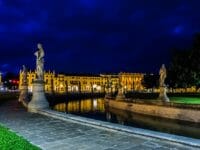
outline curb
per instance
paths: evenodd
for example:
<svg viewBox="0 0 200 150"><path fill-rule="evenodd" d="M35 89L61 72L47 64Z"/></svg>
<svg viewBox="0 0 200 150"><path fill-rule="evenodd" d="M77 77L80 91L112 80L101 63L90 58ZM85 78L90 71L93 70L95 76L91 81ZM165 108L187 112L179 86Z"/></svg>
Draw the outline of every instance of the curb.
<svg viewBox="0 0 200 150"><path fill-rule="evenodd" d="M145 137L154 138L171 142L182 144L188 146L194 146L192 147L200 148L200 140L192 138L165 133L158 132L145 129L131 127L127 126L123 126L121 125L108 122L101 121L88 118L86 118L70 114L66 114L64 113L51 110L47 109L43 109L45 110L38 110L38 112L39 114L54 118L59 119L65 121L69 121L75 123L83 124L84 125L106 129L114 131L118 131L124 133L128 133L133 135L133 134Z"/></svg>

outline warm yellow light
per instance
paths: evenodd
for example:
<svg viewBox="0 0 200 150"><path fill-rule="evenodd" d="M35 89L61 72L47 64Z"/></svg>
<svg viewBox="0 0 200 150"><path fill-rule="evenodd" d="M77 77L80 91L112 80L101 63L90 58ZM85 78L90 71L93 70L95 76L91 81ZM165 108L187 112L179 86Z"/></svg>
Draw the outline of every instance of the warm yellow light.
<svg viewBox="0 0 200 150"><path fill-rule="evenodd" d="M94 83L93 88L96 88L98 86L95 84Z"/></svg>
<svg viewBox="0 0 200 150"><path fill-rule="evenodd" d="M101 91L101 86L97 86L97 90L100 91Z"/></svg>
<svg viewBox="0 0 200 150"><path fill-rule="evenodd" d="M60 84L60 88L63 88L64 87L63 84Z"/></svg>

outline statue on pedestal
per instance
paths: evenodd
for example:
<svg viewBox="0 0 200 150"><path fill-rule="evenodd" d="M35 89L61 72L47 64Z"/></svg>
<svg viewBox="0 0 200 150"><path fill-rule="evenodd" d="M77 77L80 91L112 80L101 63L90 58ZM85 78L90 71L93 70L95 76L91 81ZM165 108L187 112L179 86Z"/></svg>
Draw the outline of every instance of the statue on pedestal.
<svg viewBox="0 0 200 150"><path fill-rule="evenodd" d="M125 97L123 88L121 76L119 76L118 90L118 94L117 95L116 100L125 100Z"/></svg>
<svg viewBox="0 0 200 150"><path fill-rule="evenodd" d="M25 66L25 65L22 66L23 68L21 72L21 78L22 82L20 90L19 101L19 102L23 102L21 103L26 107L27 107L29 99L28 101L28 89L27 74L27 70Z"/></svg>
<svg viewBox="0 0 200 150"><path fill-rule="evenodd" d="M164 64L162 64L162 68L161 66L159 73L160 77L159 81L160 87L163 86L165 86L165 80L167 76L166 69Z"/></svg>
<svg viewBox="0 0 200 150"><path fill-rule="evenodd" d="M36 78L39 80L43 80L44 76L44 55L45 57L44 51L42 47L42 44L39 43L37 46L38 48L38 52L37 50L34 54L36 57Z"/></svg>
<svg viewBox="0 0 200 150"><path fill-rule="evenodd" d="M32 95L33 95L31 100L28 105L28 111L31 112L36 112L41 109L44 109L49 108L49 105L46 98L44 88L44 51L41 44L38 44L37 46L38 48L38 52L37 50L34 54L36 57L36 79L37 80L33 81L33 88L32 92L33 90Z"/></svg>
<svg viewBox="0 0 200 150"><path fill-rule="evenodd" d="M108 98L110 98L112 95L112 82L111 75L108 75L107 78L107 84L106 89L106 93L105 97Z"/></svg>
<svg viewBox="0 0 200 150"><path fill-rule="evenodd" d="M165 102L169 102L169 98L167 96L166 91L167 93L167 88L165 84L165 80L167 76L167 73L165 72L167 72L164 64L163 63L161 69L160 67L159 76L160 74L159 83L160 89L159 100L161 100Z"/></svg>
<svg viewBox="0 0 200 150"><path fill-rule="evenodd" d="M22 72L22 83L23 85L27 85L27 67L26 69L25 65L21 66L23 67Z"/></svg>

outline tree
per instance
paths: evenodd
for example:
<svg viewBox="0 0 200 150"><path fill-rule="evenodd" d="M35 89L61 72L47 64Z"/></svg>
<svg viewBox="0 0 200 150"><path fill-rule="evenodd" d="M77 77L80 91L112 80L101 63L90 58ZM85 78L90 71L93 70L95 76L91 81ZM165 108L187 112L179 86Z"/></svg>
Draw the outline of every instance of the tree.
<svg viewBox="0 0 200 150"><path fill-rule="evenodd" d="M189 85L189 80L186 79L189 71L188 68L190 68L186 65L188 65L188 52L190 51L184 50L179 50L175 49L173 53L173 57L168 71L168 76L167 81L171 88L172 87L187 87L188 83Z"/></svg>
<svg viewBox="0 0 200 150"><path fill-rule="evenodd" d="M142 82L143 86L147 88L147 89L152 88L153 91L153 88L158 87L158 85L159 75L149 74L145 74Z"/></svg>
<svg viewBox="0 0 200 150"><path fill-rule="evenodd" d="M172 60L169 69L168 74L168 82L171 87L179 87L184 88L194 86L199 87L200 85L200 42L200 34L196 34L194 38L194 40L192 48L187 50L179 50L175 49L173 52Z"/></svg>
<svg viewBox="0 0 200 150"><path fill-rule="evenodd" d="M191 51L190 58L190 67L193 72L191 73L193 74L191 74L196 86L199 87L200 85L200 33L197 33L194 38L193 46Z"/></svg>

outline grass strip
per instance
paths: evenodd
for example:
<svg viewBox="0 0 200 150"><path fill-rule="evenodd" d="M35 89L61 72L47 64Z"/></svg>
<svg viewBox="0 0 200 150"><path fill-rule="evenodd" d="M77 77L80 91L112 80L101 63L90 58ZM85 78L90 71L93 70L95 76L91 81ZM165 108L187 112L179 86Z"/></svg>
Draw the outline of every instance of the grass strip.
<svg viewBox="0 0 200 150"><path fill-rule="evenodd" d="M22 137L17 135L17 134L11 131L7 128L3 127L5 126L0 125L0 150L39 150L41 149L37 147L28 142L27 140Z"/></svg>

